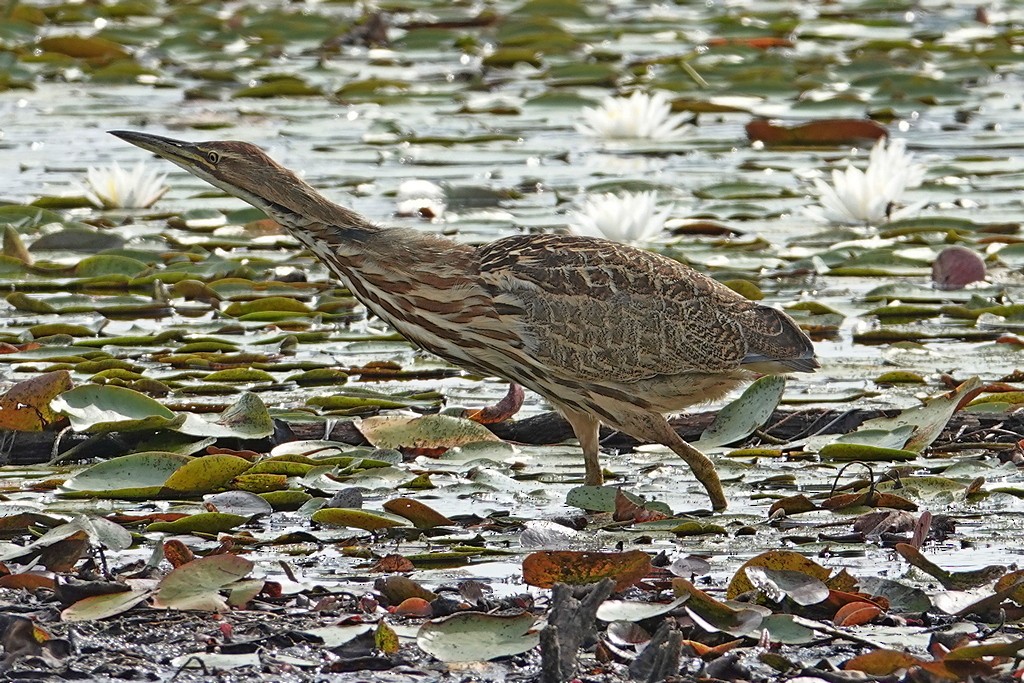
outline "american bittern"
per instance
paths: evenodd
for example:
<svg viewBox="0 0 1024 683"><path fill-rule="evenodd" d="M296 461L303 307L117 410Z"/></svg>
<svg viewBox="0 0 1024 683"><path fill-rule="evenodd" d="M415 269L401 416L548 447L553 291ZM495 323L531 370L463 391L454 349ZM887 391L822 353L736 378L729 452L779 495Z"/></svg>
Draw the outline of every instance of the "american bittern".
<svg viewBox="0 0 1024 683"><path fill-rule="evenodd" d="M686 461L707 491L714 509L726 508L726 500L713 463L672 429L662 414L721 397L758 373L812 371L818 366L810 340L787 314L753 302L683 264L656 254L601 239L544 234L508 237L477 247L417 231L382 227L328 200L253 144L234 141L191 143L137 132L111 131L114 135L164 158L259 209L280 223L327 265L368 309L385 321L413 343L464 369L518 383L545 397L568 420L583 449L587 485L601 485L603 477L599 461L599 427L602 423L640 439L665 445Z"/></svg>

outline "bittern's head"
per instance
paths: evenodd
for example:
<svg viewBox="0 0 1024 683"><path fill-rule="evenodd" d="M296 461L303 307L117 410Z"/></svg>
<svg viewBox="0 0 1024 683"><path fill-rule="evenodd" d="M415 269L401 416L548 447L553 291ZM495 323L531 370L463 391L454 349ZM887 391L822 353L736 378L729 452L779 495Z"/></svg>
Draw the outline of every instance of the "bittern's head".
<svg viewBox="0 0 1024 683"><path fill-rule="evenodd" d="M271 215L303 213L310 200L320 196L292 172L279 165L257 146L245 142L233 141L187 142L145 133L117 130L110 133L141 148L152 152L174 163L200 178L247 202Z"/></svg>

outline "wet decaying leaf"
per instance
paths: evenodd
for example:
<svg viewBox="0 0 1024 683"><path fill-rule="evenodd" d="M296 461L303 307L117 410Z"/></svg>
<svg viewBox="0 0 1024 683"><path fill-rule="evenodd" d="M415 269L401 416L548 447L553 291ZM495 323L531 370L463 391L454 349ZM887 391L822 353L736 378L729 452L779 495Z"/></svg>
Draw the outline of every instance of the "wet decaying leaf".
<svg viewBox="0 0 1024 683"><path fill-rule="evenodd" d="M747 561L735 572L726 592L727 597L733 599L755 588L744 571L749 567L762 567L775 570L787 570L805 574L820 581L827 581L831 575L830 571L803 555L790 551L767 551Z"/></svg>
<svg viewBox="0 0 1024 683"><path fill-rule="evenodd" d="M428 529L440 526L450 526L454 524L450 519L421 502L410 498L397 498L386 502L382 506L385 511L404 517L413 523L417 528Z"/></svg>
<svg viewBox="0 0 1024 683"><path fill-rule="evenodd" d="M533 629L536 619L529 613L502 616L473 612L465 612L441 619L425 622L418 630L416 640L421 649L445 662L472 661L484 661L509 656L533 649L539 643L539 635Z"/></svg>
<svg viewBox="0 0 1024 683"><path fill-rule="evenodd" d="M830 120L820 120L794 126L784 126L761 120L754 120L747 124L746 131L749 138L775 146L830 146L863 144L887 135L886 128L871 120L855 119L834 119Z"/></svg>
<svg viewBox="0 0 1024 683"><path fill-rule="evenodd" d="M616 590L622 590L636 583L646 575L650 569L650 557L642 551L632 551L621 553L604 553L565 551L543 551L529 554L523 561L523 576L526 583L543 588L550 588L556 583L565 583L571 585L584 585L598 582L605 578L614 578Z"/></svg>
<svg viewBox="0 0 1024 683"><path fill-rule="evenodd" d="M0 397L0 429L7 431L41 431L64 418L50 407L51 401L62 393L72 388L72 378L66 370L57 370L23 380L12 386Z"/></svg>

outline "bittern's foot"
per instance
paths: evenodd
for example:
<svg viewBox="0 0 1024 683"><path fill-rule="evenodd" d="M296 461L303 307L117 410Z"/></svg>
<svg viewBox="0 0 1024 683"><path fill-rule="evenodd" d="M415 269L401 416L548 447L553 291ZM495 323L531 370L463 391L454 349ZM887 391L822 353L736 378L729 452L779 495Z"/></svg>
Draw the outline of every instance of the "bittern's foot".
<svg viewBox="0 0 1024 683"><path fill-rule="evenodd" d="M695 448L680 439L679 442L682 446L677 445L672 447L673 451L688 463L698 481L703 485L707 492L714 512L726 509L728 505L721 482L713 462L705 455Z"/></svg>

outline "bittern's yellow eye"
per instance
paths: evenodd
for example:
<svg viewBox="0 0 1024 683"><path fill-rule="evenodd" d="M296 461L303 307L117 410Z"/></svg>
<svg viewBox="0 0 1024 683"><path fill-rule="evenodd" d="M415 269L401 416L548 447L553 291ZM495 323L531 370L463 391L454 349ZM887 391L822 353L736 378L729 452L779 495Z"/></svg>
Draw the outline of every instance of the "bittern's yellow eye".
<svg viewBox="0 0 1024 683"><path fill-rule="evenodd" d="M218 164L220 160L220 156L218 152L214 151L209 151L206 153L206 157L209 163L214 165Z"/></svg>

